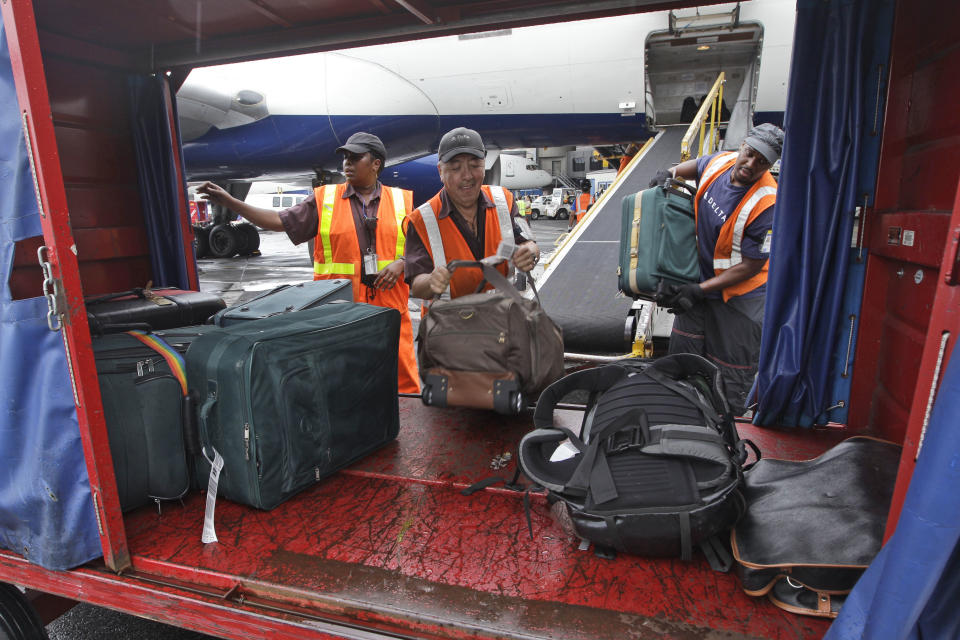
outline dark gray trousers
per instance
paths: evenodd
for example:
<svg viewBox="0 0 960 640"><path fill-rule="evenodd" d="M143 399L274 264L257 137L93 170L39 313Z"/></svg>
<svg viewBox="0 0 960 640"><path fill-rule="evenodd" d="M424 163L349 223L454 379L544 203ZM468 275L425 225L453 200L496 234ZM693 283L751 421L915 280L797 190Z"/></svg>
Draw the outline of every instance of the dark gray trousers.
<svg viewBox="0 0 960 640"><path fill-rule="evenodd" d="M765 294L745 299L739 297L731 298L726 304L720 299L704 299L688 312L676 315L669 344L669 353L692 353L703 356L719 367L724 384L726 397L732 411L738 416L744 414L747 396L757 372L765 298Z"/></svg>

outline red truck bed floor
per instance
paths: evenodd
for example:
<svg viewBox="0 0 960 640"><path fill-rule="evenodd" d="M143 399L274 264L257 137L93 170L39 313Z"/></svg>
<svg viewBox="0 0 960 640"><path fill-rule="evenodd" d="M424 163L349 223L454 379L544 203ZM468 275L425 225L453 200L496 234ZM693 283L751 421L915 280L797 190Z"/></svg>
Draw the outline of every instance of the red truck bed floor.
<svg viewBox="0 0 960 640"><path fill-rule="evenodd" d="M401 432L397 441L267 513L219 500L216 509L217 544L200 543L205 496L193 495L183 504L165 505L162 515L147 507L125 517L133 566L130 579L156 580L275 615L302 616L404 636L436 638L735 638L821 638L829 622L785 613L765 600L745 596L734 574L713 573L699 554L692 562L619 555L612 561L578 549L553 520L543 497L532 494L533 540L527 529L521 493L491 488L465 498L459 490L484 477L513 473L513 464L496 473L488 467L492 457L513 450L522 434L531 428L529 415L509 419L484 412L424 407L416 398L401 398ZM741 435L755 440L766 456L798 459L812 458L841 439L840 431L772 431L741 424ZM571 428L579 425L580 412L558 411L558 419Z"/></svg>

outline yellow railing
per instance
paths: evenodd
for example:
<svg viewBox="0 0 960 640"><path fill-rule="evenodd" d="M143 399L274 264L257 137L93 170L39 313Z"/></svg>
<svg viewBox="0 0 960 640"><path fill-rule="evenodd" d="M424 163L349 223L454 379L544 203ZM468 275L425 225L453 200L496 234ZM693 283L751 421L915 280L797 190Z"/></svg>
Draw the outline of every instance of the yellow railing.
<svg viewBox="0 0 960 640"><path fill-rule="evenodd" d="M719 145L719 125L725 78L725 74L721 72L709 92L704 99L694 119L691 123L681 142L681 162L691 159L690 148L690 143L699 130L699 148L697 158L705 154L704 143L710 141L705 153L713 153ZM708 135L706 126L708 118L710 123Z"/></svg>

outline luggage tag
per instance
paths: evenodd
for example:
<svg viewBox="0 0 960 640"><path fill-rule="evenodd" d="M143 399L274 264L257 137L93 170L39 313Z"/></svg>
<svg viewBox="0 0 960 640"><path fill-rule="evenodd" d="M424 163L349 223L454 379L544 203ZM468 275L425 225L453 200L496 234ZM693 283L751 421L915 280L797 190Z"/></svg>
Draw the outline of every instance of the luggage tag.
<svg viewBox="0 0 960 640"><path fill-rule="evenodd" d="M220 473L224 464L224 460L219 452L213 447L211 447L214 455L212 459L207 454L205 446L201 450L203 456L211 464L211 471L209 476L205 511L201 541L205 544L219 541L215 532L214 519L215 505Z"/></svg>
<svg viewBox="0 0 960 640"><path fill-rule="evenodd" d="M519 230L522 237L529 241L535 239L534 235L530 226L528 222L525 218L517 217L515 222Z"/></svg>
<svg viewBox="0 0 960 640"><path fill-rule="evenodd" d="M505 260L510 260L516 250L516 246L512 239L502 239L497 248L496 257Z"/></svg>

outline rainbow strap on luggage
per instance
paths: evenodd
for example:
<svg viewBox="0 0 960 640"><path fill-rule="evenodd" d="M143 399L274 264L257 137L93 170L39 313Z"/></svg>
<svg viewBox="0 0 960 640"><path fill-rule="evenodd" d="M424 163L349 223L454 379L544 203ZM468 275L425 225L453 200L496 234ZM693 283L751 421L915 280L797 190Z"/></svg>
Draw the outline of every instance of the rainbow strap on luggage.
<svg viewBox="0 0 960 640"><path fill-rule="evenodd" d="M138 330L124 332L135 338L154 351L161 355L167 363L173 375L179 381L184 396L187 396L188 390L185 369L185 362L183 356L167 343L156 335L151 334Z"/></svg>

